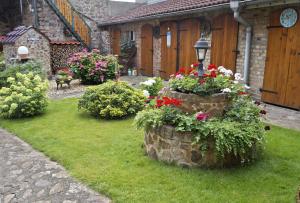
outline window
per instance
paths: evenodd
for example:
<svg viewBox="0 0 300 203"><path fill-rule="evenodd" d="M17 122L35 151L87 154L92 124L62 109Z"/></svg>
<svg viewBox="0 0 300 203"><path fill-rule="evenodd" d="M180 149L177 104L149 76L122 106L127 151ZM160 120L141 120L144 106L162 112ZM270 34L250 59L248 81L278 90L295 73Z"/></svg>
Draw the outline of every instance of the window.
<svg viewBox="0 0 300 203"><path fill-rule="evenodd" d="M170 48L171 46L171 31L169 31L166 33L167 39L167 47Z"/></svg>
<svg viewBox="0 0 300 203"><path fill-rule="evenodd" d="M130 31L130 39L131 41L135 41L135 32L134 31Z"/></svg>

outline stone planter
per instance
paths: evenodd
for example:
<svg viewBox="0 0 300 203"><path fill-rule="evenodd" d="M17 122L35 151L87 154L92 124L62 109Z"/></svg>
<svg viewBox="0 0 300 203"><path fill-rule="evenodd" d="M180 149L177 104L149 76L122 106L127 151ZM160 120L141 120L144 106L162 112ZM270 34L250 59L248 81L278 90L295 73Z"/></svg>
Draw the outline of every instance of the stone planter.
<svg viewBox="0 0 300 203"><path fill-rule="evenodd" d="M173 91L169 91L166 96L178 99L182 101L182 105L178 108L182 109L185 112L192 113L196 113L201 111L204 112L208 113L212 116L220 116L224 114L224 111L229 104L229 100L227 94L222 93L216 94L209 96L201 96L194 94L187 94L179 92Z"/></svg>
<svg viewBox="0 0 300 203"><path fill-rule="evenodd" d="M193 145L193 137L192 133L176 132L174 127L170 126L162 126L162 127L150 130L145 133L145 148L146 152L151 158L165 162L185 167L217 168L225 167L229 167L241 164L241 161L239 157L235 157L233 154L229 154L225 155L224 159L219 160L215 152L214 144L214 140L208 141L209 145L208 149L206 153L202 154L199 149L199 145Z"/></svg>

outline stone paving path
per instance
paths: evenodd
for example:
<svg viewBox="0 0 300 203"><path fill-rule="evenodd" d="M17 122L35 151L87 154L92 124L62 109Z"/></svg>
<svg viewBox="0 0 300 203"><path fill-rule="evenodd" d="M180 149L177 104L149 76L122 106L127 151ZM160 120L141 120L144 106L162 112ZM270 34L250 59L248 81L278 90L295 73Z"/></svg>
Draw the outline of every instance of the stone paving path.
<svg viewBox="0 0 300 203"><path fill-rule="evenodd" d="M51 161L46 157L15 136L5 131L0 129L0 203L84 203L107 203L111 201L107 198L98 194L72 178L68 174L65 169L56 163Z"/></svg>
<svg viewBox="0 0 300 203"><path fill-rule="evenodd" d="M274 105L265 104L265 109L267 112L266 118L269 123L283 127L293 129L300 131L300 111L290 109L276 106Z"/></svg>

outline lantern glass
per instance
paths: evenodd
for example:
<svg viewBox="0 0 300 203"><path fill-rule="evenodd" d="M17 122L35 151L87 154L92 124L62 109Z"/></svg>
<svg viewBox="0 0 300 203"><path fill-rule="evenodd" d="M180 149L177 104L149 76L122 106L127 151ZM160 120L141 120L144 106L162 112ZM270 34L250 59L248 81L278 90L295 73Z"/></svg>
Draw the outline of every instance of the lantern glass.
<svg viewBox="0 0 300 203"><path fill-rule="evenodd" d="M207 51L209 48L208 42L203 38L203 35L196 43L194 47L196 52L198 61L201 62L205 60Z"/></svg>
<svg viewBox="0 0 300 203"><path fill-rule="evenodd" d="M204 61L206 56L207 49L203 49L201 48L196 50L197 54L197 57L199 61Z"/></svg>

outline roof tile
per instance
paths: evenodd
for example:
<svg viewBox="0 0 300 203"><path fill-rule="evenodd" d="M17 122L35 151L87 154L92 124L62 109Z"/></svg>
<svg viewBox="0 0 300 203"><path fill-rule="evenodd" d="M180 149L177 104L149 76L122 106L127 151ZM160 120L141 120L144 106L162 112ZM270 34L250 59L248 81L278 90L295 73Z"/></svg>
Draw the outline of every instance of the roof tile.
<svg viewBox="0 0 300 203"><path fill-rule="evenodd" d="M119 16L115 16L108 19L101 23L99 24L114 24L138 20L145 17L175 12L191 10L192 9L196 9L219 5L224 4L226 4L230 2L230 0L167 0L160 2L156 3L147 5L143 5L128 11L124 14Z"/></svg>

